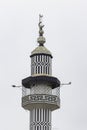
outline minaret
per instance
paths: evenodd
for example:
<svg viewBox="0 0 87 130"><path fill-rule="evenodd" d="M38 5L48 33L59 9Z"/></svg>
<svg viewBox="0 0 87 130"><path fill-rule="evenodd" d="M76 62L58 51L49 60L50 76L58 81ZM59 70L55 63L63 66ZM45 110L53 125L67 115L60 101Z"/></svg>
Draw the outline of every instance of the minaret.
<svg viewBox="0 0 87 130"><path fill-rule="evenodd" d="M22 80L22 106L25 110L29 110L30 112L30 130L51 130L51 121L52 115L51 117L52 111L53 111L60 108L60 82L57 78L52 76L52 59L53 57L51 53L44 45L44 44L46 41L44 37L43 36L44 32L43 29L44 25L42 25L42 15L40 15L39 18L39 37L37 40L37 41L39 44L37 48L36 48L32 51L30 56L31 60L31 76L26 78Z"/></svg>

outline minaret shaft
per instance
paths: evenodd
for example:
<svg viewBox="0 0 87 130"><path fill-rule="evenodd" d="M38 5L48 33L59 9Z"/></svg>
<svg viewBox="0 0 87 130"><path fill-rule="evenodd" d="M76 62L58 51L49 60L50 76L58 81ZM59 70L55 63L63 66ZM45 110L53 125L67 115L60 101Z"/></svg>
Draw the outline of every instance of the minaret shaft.
<svg viewBox="0 0 87 130"><path fill-rule="evenodd" d="M34 109L30 111L30 130L51 130L51 110L49 109L40 108L38 109L39 108L34 108Z"/></svg>
<svg viewBox="0 0 87 130"><path fill-rule="evenodd" d="M31 75L39 75L37 74L41 75L40 74L52 75L52 65L51 67L52 63L52 59L51 56L47 55L43 54L45 55L41 54L39 54L40 55L36 55L32 56L31 61ZM35 50L38 54L38 51L40 52L40 48L41 49L45 50L45 47L42 46L38 46L40 47L36 48L36 50L35 49L33 53L35 53Z"/></svg>

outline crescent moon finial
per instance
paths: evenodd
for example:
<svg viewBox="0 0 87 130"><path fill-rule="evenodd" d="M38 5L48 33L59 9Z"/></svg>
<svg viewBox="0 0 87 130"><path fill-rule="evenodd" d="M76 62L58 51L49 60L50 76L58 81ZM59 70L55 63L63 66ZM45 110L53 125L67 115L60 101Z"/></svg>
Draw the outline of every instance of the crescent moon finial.
<svg viewBox="0 0 87 130"><path fill-rule="evenodd" d="M45 38L43 36L44 32L43 29L44 25L42 23L42 19L43 15L39 14L39 24L38 22L39 30L39 36L38 40L37 40L40 46L44 46L43 45L45 42Z"/></svg>

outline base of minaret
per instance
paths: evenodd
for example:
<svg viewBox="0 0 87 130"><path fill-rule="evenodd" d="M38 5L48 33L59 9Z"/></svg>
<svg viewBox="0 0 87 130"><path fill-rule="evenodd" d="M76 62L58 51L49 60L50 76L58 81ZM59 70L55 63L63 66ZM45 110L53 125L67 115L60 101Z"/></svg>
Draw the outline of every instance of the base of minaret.
<svg viewBox="0 0 87 130"><path fill-rule="evenodd" d="M30 111L30 130L51 130L51 110L49 109L40 108L38 109L39 108L34 108L34 109Z"/></svg>

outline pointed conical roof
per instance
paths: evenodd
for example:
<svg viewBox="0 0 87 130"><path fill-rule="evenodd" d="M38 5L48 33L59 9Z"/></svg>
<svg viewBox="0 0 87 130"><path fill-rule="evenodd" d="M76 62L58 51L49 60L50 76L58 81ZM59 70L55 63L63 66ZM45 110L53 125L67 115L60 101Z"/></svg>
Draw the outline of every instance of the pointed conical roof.
<svg viewBox="0 0 87 130"><path fill-rule="evenodd" d="M52 55L50 51L44 46L38 46L38 47L34 49L31 53L31 56L35 55L40 54L50 55L52 58Z"/></svg>

